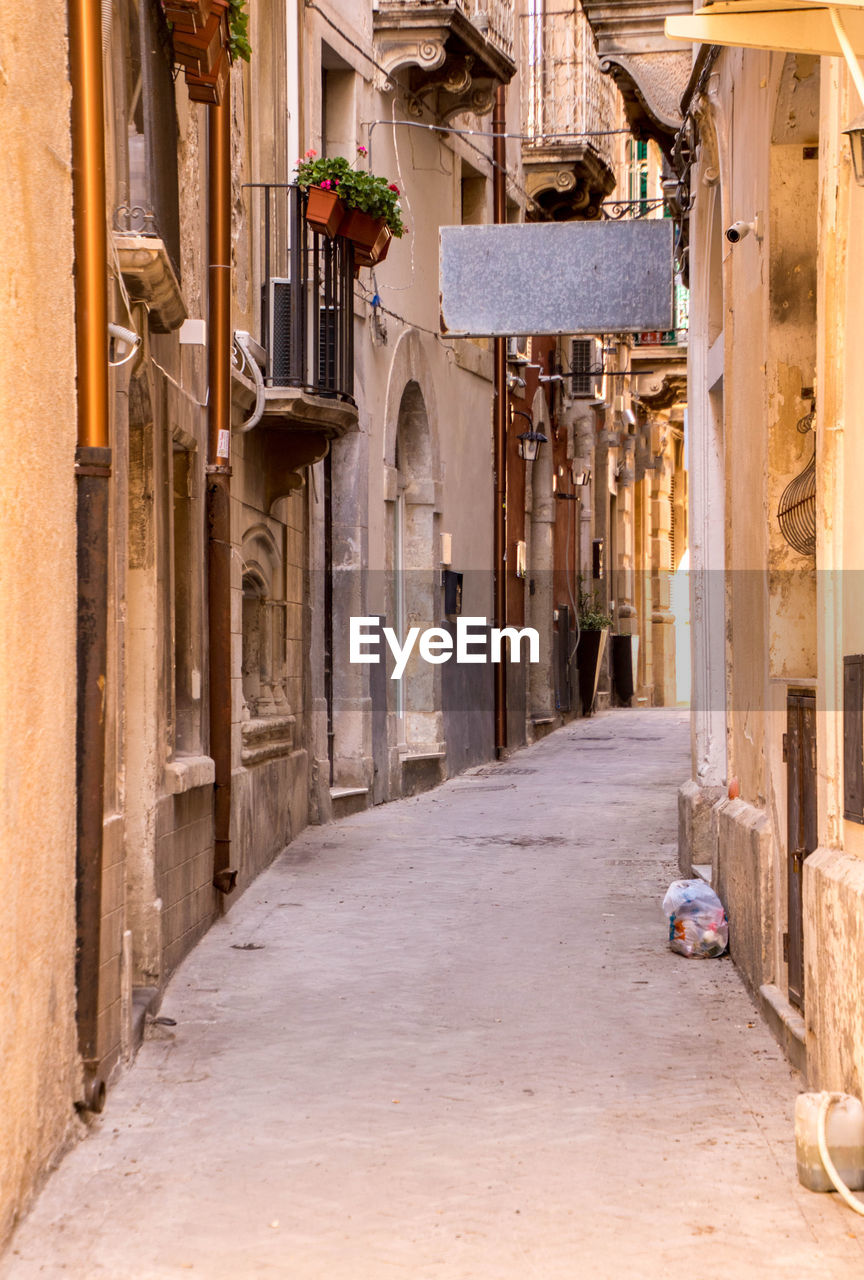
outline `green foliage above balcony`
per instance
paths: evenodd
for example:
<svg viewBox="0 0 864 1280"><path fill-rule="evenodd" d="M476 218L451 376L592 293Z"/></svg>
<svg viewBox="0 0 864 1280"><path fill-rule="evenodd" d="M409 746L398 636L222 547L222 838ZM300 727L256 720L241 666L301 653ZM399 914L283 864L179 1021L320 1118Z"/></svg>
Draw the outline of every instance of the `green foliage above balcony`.
<svg viewBox="0 0 864 1280"><path fill-rule="evenodd" d="M248 36L248 28L249 16L246 6L248 0L230 0L228 16L229 35L228 52L232 62L239 58L248 62L251 57L251 46Z"/></svg>
<svg viewBox="0 0 864 1280"><path fill-rule="evenodd" d="M313 186L334 191L346 207L360 210L375 219L384 218L394 236L401 237L406 230L402 220L399 188L385 177L354 168L345 157L320 157L311 148L297 164L297 183L303 189ZM359 158L366 156L366 147L357 148Z"/></svg>

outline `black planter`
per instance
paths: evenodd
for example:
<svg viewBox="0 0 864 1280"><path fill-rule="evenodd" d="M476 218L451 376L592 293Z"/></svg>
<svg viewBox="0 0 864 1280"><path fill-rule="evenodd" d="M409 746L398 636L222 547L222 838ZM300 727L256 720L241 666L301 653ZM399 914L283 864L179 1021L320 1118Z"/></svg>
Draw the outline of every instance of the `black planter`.
<svg viewBox="0 0 864 1280"><path fill-rule="evenodd" d="M602 630L581 630L577 652L577 660L580 698L583 717L592 715L602 662L609 633L608 629Z"/></svg>
<svg viewBox="0 0 864 1280"><path fill-rule="evenodd" d="M618 702L624 706L629 706L635 691L635 681L638 637L633 635L612 635L612 672L614 689Z"/></svg>

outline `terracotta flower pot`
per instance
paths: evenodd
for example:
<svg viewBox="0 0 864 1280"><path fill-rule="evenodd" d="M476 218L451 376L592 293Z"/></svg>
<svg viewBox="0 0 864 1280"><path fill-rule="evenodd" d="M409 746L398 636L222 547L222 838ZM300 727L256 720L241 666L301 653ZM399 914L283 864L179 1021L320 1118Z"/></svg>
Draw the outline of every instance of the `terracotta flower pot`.
<svg viewBox="0 0 864 1280"><path fill-rule="evenodd" d="M211 0L163 0L163 8L166 17L173 25L175 32L198 32L204 28L212 10Z"/></svg>
<svg viewBox="0 0 864 1280"><path fill-rule="evenodd" d="M212 72L199 75L187 69L185 75L190 100L213 105L220 105L229 84L230 62L224 47Z"/></svg>
<svg viewBox="0 0 864 1280"><path fill-rule="evenodd" d="M335 191L313 186L308 189L305 215L307 222L317 230L332 238L339 228L345 214L345 208Z"/></svg>
<svg viewBox="0 0 864 1280"><path fill-rule="evenodd" d="M223 49L224 35L221 16L214 11L201 31L191 32L174 29L173 42L175 58L188 70L199 76L206 76L213 72L218 63Z"/></svg>
<svg viewBox="0 0 864 1280"><path fill-rule="evenodd" d="M374 266L386 257L392 238L392 233L385 219L381 218L376 219L358 209L348 209L337 233L353 242L354 248L354 257L356 266Z"/></svg>

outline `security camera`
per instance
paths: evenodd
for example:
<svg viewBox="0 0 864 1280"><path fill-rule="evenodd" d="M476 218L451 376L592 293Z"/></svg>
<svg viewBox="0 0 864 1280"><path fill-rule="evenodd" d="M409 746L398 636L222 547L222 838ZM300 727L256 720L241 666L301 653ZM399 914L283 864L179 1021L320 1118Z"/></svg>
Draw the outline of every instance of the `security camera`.
<svg viewBox="0 0 864 1280"><path fill-rule="evenodd" d="M736 244L753 231L759 237L758 220L756 219L749 222L739 220L732 224L725 232L725 236L730 243Z"/></svg>

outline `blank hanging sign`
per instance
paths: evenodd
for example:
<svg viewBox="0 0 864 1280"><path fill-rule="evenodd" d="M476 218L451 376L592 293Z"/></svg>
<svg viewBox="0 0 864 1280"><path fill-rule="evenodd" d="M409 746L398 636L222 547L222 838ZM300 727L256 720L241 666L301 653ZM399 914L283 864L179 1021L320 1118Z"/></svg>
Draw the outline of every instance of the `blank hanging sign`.
<svg viewBox="0 0 864 1280"><path fill-rule="evenodd" d="M442 336L490 337L514 335L594 334L673 329L673 257L672 222L668 218L616 222L606 221L441 227L440 232L440 295Z"/></svg>

